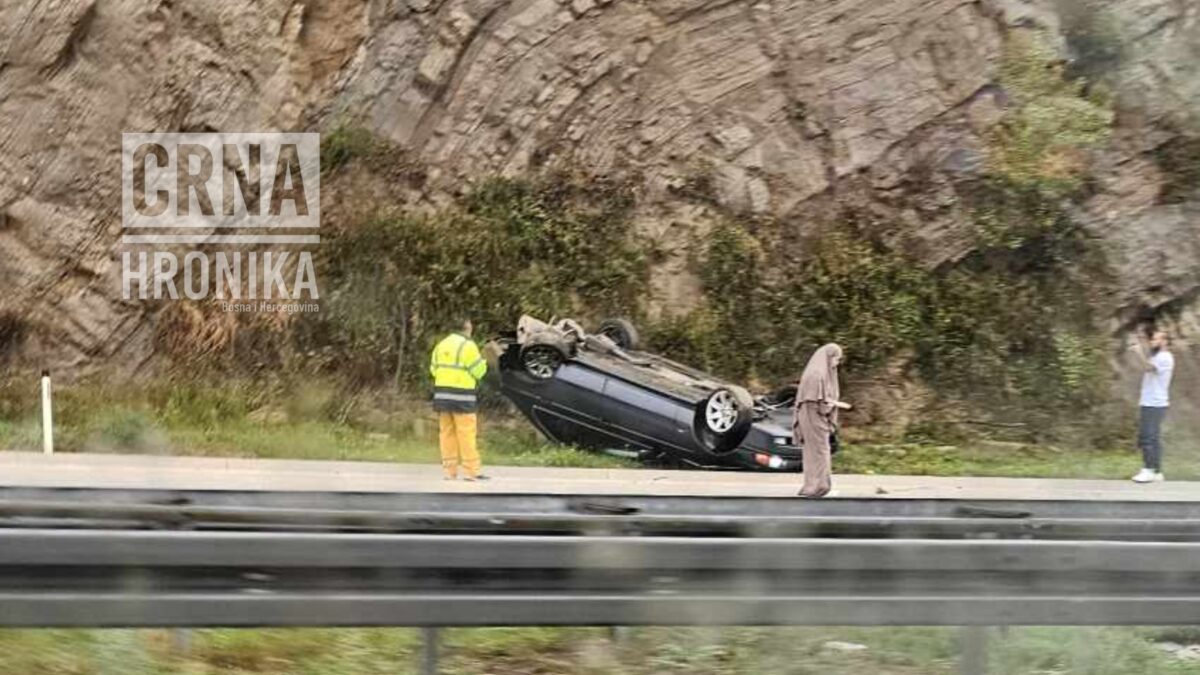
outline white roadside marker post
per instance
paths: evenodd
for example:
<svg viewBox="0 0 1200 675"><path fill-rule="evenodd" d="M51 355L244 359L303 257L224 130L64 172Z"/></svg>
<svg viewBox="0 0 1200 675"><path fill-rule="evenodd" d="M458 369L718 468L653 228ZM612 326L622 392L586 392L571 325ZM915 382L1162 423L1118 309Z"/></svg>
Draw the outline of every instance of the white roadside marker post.
<svg viewBox="0 0 1200 675"><path fill-rule="evenodd" d="M48 370L43 370L41 381L42 407L43 449L44 454L53 454L53 431L51 397L51 380Z"/></svg>

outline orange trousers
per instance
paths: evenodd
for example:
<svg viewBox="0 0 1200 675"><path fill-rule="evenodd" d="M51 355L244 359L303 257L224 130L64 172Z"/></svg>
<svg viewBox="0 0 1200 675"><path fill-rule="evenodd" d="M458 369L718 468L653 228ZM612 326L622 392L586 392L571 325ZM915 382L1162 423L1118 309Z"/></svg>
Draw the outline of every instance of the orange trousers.
<svg viewBox="0 0 1200 675"><path fill-rule="evenodd" d="M457 477L459 464L461 464L465 477L474 478L481 473L481 458L478 451L476 438L477 430L477 413L461 413L439 412L439 444L444 474L448 479Z"/></svg>

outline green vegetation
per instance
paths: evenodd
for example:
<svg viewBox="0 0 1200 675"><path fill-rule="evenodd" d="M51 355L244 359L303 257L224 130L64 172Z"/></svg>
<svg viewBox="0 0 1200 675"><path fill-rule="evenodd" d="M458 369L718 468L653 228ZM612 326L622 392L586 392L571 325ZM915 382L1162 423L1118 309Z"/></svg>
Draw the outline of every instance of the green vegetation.
<svg viewBox="0 0 1200 675"><path fill-rule="evenodd" d="M958 672L958 631L950 628L631 628L616 642L605 628L452 629L444 631L441 671L447 675L516 674L575 675L754 675L813 674L948 675ZM169 631L0 630L0 671L28 675L386 675L419 672L420 632L406 629L356 629L222 630L192 631L190 650L173 649ZM1182 631L1132 628L1018 628L990 631L989 672L1001 675L1052 672L1068 675L1170 675L1194 672L1194 664L1175 659L1153 644L1158 640L1177 640ZM865 648L848 652L826 644L835 641Z"/></svg>
<svg viewBox="0 0 1200 675"><path fill-rule="evenodd" d="M1095 449L1082 452L1059 447L1011 442L973 441L955 445L917 442L885 444L871 443L847 443L834 460L835 471L850 474L955 476L980 476L1077 479L1127 479L1139 466L1140 456L1128 449ZM1200 458L1189 452L1176 452L1171 461L1170 476L1172 480L1200 480Z"/></svg>
<svg viewBox="0 0 1200 675"><path fill-rule="evenodd" d="M1069 215L1070 202L1087 191L1089 150L1107 141L1113 115L1106 102L1084 90L1084 82L1066 77L1051 50L1019 31L1008 38L999 80L1010 100L1010 110L988 139L989 165L987 175L958 187L961 203L973 217L977 240L975 251L955 264L932 270L871 234L895 227L863 227L855 213L848 211L806 247L800 263L766 251L757 234L773 224L723 220L697 246L696 265L705 295L700 308L649 330L652 345L730 377L773 384L797 376L806 355L823 342L836 341L847 349L849 375L863 375L898 362L909 377L918 376L946 399L972 406L986 416L1022 421L1046 434L1102 447L1122 438L1121 420L1108 411L1106 340L1090 310L1108 285L1103 257Z"/></svg>
<svg viewBox="0 0 1200 675"><path fill-rule="evenodd" d="M1031 185L1051 194L1064 195L1077 188L1087 175L1088 159L1086 151L1108 141L1114 116L1109 102L1096 95L1089 96L1083 80L1067 77L1057 55L1037 37L1024 33L1014 33L1008 37L1001 65L1000 84L1017 105L996 128L989 146L992 173L1017 185Z"/></svg>
<svg viewBox="0 0 1200 675"><path fill-rule="evenodd" d="M951 270L928 270L858 234L834 232L817 241L804 264L784 271L779 280L764 280L755 271L768 267L767 257L752 237L732 221L717 226L701 261L706 304L688 315L657 327L649 335L654 346L733 378L774 383L798 376L805 356L822 343L835 340L847 349L849 374L870 373L897 356L908 355L909 367L941 392L1002 410L1004 414L1043 428L1066 411L1097 408L1105 398L1103 342L1081 297L1096 291L1097 275L1084 276L1075 269L1080 245L1060 212L1039 201L1024 201L1024 208L1053 213L1043 231L1028 230L1018 243L985 248ZM1101 444L1114 442L1113 425L1096 426L1088 419L1089 441Z"/></svg>
<svg viewBox="0 0 1200 675"><path fill-rule="evenodd" d="M425 402L383 394L347 395L334 380L278 382L271 386L238 381L149 380L134 388L111 389L103 377L56 388L56 447L62 452L95 452L421 463L437 463L436 423ZM911 442L883 444L855 437L846 442L834 465L839 473L1002 476L1123 479L1136 469L1140 458L1132 451L1113 444L1085 452L1029 443L979 441L966 438L953 445L920 436L917 429ZM488 465L606 468L637 467L632 461L547 443L529 425L506 416L504 410L488 409L481 418L481 448ZM0 385L0 449L38 451L42 445L36 383ZM1200 480L1200 458L1185 452L1172 452L1171 478Z"/></svg>
<svg viewBox="0 0 1200 675"><path fill-rule="evenodd" d="M626 184L555 173L531 182L496 178L482 183L453 204L430 214L383 210L337 235L323 248L325 296L322 312L298 327L302 351L317 354L320 368L349 375L360 384L376 384L389 377L406 389L419 391L426 385L428 352L434 341L461 317L471 316L482 336L513 329L517 317L527 312L547 319L556 315L595 319L606 314L635 312L646 274L645 249L634 241L629 222L634 202L632 189Z"/></svg>
<svg viewBox="0 0 1200 675"><path fill-rule="evenodd" d="M781 279L768 279L763 272L773 263L754 238L738 224L729 220L719 223L709 235L698 265L705 296L705 305L684 317L668 321L651 331L651 342L659 349L678 354L728 377L753 380L797 377L807 355L820 344L836 340L848 350L851 369L861 372L878 366L898 350L918 342L922 295L929 291L930 276L905 259L848 232L833 232L819 240L803 265L792 268L778 262Z"/></svg>
<svg viewBox="0 0 1200 675"><path fill-rule="evenodd" d="M367 157L373 154L380 145L372 133L363 127L338 122L321 136L321 173L329 173L343 167L353 159Z"/></svg>
<svg viewBox="0 0 1200 675"><path fill-rule="evenodd" d="M436 422L426 402L371 394L349 395L334 381L289 380L268 384L239 381L151 380L114 391L101 376L78 384L57 387L55 397L56 448L63 452L101 452L424 463L437 463ZM633 466L626 460L545 443L531 428L487 412L481 425L481 448L489 465L556 466L612 468ZM10 382L0 387L0 449L36 451L42 446L36 387Z"/></svg>

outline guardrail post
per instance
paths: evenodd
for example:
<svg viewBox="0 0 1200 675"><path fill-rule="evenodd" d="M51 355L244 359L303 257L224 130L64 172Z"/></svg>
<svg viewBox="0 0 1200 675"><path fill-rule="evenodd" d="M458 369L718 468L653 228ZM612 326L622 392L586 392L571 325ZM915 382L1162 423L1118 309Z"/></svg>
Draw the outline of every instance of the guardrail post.
<svg viewBox="0 0 1200 675"><path fill-rule="evenodd" d="M626 626L609 626L609 638L616 646L621 647L627 646L630 640L630 629Z"/></svg>
<svg viewBox="0 0 1200 675"><path fill-rule="evenodd" d="M423 639L422 664L422 675L438 675L439 671L438 661L439 659L439 646L440 632L438 627L425 627L422 629Z"/></svg>
<svg viewBox="0 0 1200 675"><path fill-rule="evenodd" d="M172 628L170 635L170 642L171 652L177 656L187 656L191 654L192 640L193 634L191 628Z"/></svg>
<svg viewBox="0 0 1200 675"><path fill-rule="evenodd" d="M981 626L966 626L961 629L960 636L961 654L960 669L961 675L986 675L987 663L988 628Z"/></svg>

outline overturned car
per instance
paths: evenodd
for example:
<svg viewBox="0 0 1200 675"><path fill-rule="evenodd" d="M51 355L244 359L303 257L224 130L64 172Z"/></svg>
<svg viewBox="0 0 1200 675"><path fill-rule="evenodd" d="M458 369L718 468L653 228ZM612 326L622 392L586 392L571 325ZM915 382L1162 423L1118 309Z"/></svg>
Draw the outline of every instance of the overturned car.
<svg viewBox="0 0 1200 675"><path fill-rule="evenodd" d="M791 435L793 388L786 389L772 396L753 398L744 388L719 380L706 373L638 349L638 332L628 321L617 319L603 322L595 333L587 333L579 323L569 319L547 323L524 315L513 333L504 334L489 343L489 350L498 361L499 389L545 436L554 441L590 449L632 455L650 463L698 468L721 468L800 471L800 450Z"/></svg>

